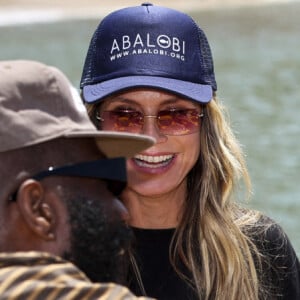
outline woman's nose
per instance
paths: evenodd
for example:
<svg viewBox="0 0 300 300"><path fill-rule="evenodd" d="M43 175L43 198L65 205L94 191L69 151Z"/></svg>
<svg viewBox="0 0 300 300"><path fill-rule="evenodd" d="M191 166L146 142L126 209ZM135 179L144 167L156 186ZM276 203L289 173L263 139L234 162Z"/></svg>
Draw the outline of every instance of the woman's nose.
<svg viewBox="0 0 300 300"><path fill-rule="evenodd" d="M157 117L155 116L144 116L144 122L142 132L143 134L151 136L155 138L157 143L162 143L167 141L167 136L161 133L159 128L157 124Z"/></svg>

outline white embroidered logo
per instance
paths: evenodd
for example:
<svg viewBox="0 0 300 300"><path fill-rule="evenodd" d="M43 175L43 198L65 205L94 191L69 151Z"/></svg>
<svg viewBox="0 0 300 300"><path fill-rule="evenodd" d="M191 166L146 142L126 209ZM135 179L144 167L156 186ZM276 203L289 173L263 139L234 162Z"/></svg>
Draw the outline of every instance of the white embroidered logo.
<svg viewBox="0 0 300 300"><path fill-rule="evenodd" d="M182 41L176 37L171 37L167 35L163 34L153 37L149 33L142 35L138 33L134 37L127 35L123 35L121 38L113 40L110 52L110 59L111 61L125 57L131 55L151 54L158 55L162 55L182 60L183 61L185 60L186 48L186 44L184 40Z"/></svg>

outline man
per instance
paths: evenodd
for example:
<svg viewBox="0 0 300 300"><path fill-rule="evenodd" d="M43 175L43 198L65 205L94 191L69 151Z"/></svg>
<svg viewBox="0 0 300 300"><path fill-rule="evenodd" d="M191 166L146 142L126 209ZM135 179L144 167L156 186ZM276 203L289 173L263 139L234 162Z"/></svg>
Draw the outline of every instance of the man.
<svg viewBox="0 0 300 300"><path fill-rule="evenodd" d="M110 283L90 283L95 282L121 281L124 275L124 259L130 240L130 233L124 223L128 213L115 196L121 192L126 182L125 158L132 155L153 144L153 139L143 136L97 131L91 123L83 106L65 76L57 69L37 62L36 61L0 61L0 174L1 178L0 199L0 299L137 299L127 289L119 285Z"/></svg>

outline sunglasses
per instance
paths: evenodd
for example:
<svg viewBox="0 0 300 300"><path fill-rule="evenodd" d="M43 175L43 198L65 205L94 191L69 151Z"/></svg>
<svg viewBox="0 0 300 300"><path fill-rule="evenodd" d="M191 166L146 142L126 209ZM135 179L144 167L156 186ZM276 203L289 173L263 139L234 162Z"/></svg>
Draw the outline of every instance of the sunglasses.
<svg viewBox="0 0 300 300"><path fill-rule="evenodd" d="M144 115L142 112L133 110L118 110L104 111L100 113L97 110L95 118L101 122L101 129L118 131L122 131L134 133L141 133L143 128L145 118L152 118L156 119L157 125L160 132L165 135L185 135L194 133L200 130L200 119L204 116L203 112L200 112L196 109L173 109L169 110L162 110L157 113L157 115Z"/></svg>
<svg viewBox="0 0 300 300"><path fill-rule="evenodd" d="M101 179L107 183L107 188L116 196L120 195L123 190L126 186L127 179L126 166L126 162L125 158L121 157L120 158L104 159L92 161L85 162L69 165L58 167L50 167L46 170L40 172L30 177L31 178L39 181L47 177L52 176L66 176L88 178ZM17 197L18 189L9 197L9 201L16 201Z"/></svg>

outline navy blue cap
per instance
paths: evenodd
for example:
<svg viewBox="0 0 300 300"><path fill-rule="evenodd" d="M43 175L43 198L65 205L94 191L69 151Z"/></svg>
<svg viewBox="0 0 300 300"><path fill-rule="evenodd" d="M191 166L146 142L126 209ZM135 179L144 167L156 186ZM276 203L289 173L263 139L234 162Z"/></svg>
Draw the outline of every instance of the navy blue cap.
<svg viewBox="0 0 300 300"><path fill-rule="evenodd" d="M83 98L88 103L98 102L104 97L123 90L136 87L154 87L175 93L202 103L208 103L212 98L213 91L217 89L214 73L213 60L209 44L203 31L190 16L175 10L145 3L140 6L130 7L115 11L104 18L97 28L91 40L85 62L80 86L83 91Z"/></svg>

